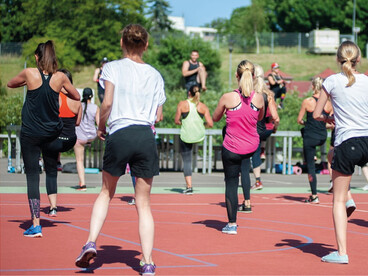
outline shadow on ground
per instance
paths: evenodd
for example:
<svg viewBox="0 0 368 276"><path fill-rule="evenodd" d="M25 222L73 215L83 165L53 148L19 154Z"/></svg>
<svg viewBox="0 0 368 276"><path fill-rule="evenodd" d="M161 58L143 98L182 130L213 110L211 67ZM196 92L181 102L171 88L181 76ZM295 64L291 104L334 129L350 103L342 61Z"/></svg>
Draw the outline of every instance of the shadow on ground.
<svg viewBox="0 0 368 276"><path fill-rule="evenodd" d="M320 243L305 243L299 240L291 239L284 239L283 238L282 243L278 243L274 245L277 247L292 247L300 250L304 253L312 254L318 256L318 257L322 257L326 255L335 250L332 246L332 245Z"/></svg>
<svg viewBox="0 0 368 276"><path fill-rule="evenodd" d="M95 270L100 268L106 264L117 264L115 263L125 264L130 267L137 272L139 272L139 265L140 259L136 257L142 254L138 251L134 250L124 250L119 246L108 245L100 246L101 250L97 250L97 255L93 262L91 263L90 267L84 270L79 271L76 273L94 273Z"/></svg>
<svg viewBox="0 0 368 276"><path fill-rule="evenodd" d="M63 221L52 220L42 219L41 217L40 223L42 227L42 228L55 227L59 224L68 224L71 222ZM19 228L26 230L32 225L32 221L30 219L28 220L8 220L8 222L19 223Z"/></svg>
<svg viewBox="0 0 368 276"><path fill-rule="evenodd" d="M226 226L227 223L223 221L215 220L202 220L200 221L192 222L192 224L202 224L209 228L212 228L219 231L222 231L222 228Z"/></svg>

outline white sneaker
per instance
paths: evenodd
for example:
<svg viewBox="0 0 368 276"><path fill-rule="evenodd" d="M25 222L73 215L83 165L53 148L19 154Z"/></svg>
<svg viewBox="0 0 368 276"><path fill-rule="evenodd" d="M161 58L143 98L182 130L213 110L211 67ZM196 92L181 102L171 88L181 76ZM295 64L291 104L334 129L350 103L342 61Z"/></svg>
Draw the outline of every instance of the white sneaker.
<svg viewBox="0 0 368 276"><path fill-rule="evenodd" d="M368 191L368 184L367 184L362 188L364 191Z"/></svg>

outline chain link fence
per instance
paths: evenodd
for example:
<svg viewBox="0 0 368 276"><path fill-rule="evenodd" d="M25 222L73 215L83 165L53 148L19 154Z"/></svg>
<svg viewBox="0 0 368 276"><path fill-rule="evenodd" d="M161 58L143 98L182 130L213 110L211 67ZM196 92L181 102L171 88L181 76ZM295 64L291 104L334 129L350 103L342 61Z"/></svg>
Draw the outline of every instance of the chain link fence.
<svg viewBox="0 0 368 276"><path fill-rule="evenodd" d="M22 43L20 42L10 42L6 43L0 43L0 56L7 55L21 55L22 53Z"/></svg>

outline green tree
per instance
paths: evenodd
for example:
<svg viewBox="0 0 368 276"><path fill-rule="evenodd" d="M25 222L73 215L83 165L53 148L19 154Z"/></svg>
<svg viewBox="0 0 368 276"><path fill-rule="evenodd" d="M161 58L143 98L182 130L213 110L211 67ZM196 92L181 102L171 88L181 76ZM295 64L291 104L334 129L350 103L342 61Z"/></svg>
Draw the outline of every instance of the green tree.
<svg viewBox="0 0 368 276"><path fill-rule="evenodd" d="M0 42L20 42L28 40L32 36L22 27L22 23L24 12L22 5L23 0L1 0L0 9Z"/></svg>
<svg viewBox="0 0 368 276"><path fill-rule="evenodd" d="M168 15L170 12L170 6L168 2L169 1L161 0L148 0L149 5L149 9L148 14L150 14L150 20L152 25L151 30L151 31L156 32L167 31L171 30L171 22L168 17Z"/></svg>

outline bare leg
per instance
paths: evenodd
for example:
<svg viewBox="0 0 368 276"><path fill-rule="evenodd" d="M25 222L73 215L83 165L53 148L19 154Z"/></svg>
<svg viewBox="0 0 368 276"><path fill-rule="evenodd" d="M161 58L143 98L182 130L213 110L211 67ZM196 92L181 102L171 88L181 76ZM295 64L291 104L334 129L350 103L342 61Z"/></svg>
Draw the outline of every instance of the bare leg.
<svg viewBox="0 0 368 276"><path fill-rule="evenodd" d="M346 205L349 184L351 179L351 175L345 175L333 170L332 175L334 185L333 194L333 215L335 231L336 239L338 247L338 251L340 255L345 255L347 250L346 246L347 240L347 219L346 208L345 203Z"/></svg>
<svg viewBox="0 0 368 276"><path fill-rule="evenodd" d="M119 178L112 175L105 171L103 171L102 174L103 181L101 190L94 204L91 217L89 237L88 238L87 243L91 241L96 242L98 236L101 230L107 215L109 204L111 200L114 196L117 182Z"/></svg>
<svg viewBox="0 0 368 276"><path fill-rule="evenodd" d="M253 169L253 173L255 178L259 178L261 175L261 166L258 167L254 168Z"/></svg>
<svg viewBox="0 0 368 276"><path fill-rule="evenodd" d="M50 209L56 208L57 206L57 194L52 194L48 195L48 197L50 204Z"/></svg>
<svg viewBox="0 0 368 276"><path fill-rule="evenodd" d="M138 213L139 221L139 234L141 243L143 259L141 260L145 263L152 263L152 252L154 240L154 222L150 206L150 195L152 184L153 178L141 178L137 177L136 187L135 192L136 204L136 208Z"/></svg>
<svg viewBox="0 0 368 276"><path fill-rule="evenodd" d="M197 75L197 82L201 84L201 87L203 91L206 91L207 90L206 83L207 73L205 67L200 67L200 68Z"/></svg>
<svg viewBox="0 0 368 276"><path fill-rule="evenodd" d="M186 186L187 188L191 188L192 186L192 177L190 176L185 176Z"/></svg>
<svg viewBox="0 0 368 276"><path fill-rule="evenodd" d="M79 185L81 186L86 185L85 182L84 163L84 145L80 144L81 143L76 143L74 147L74 150L77 164L77 168L79 180Z"/></svg>

